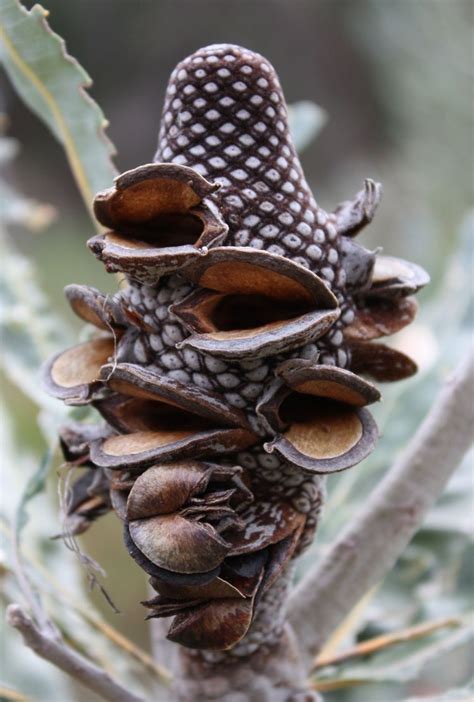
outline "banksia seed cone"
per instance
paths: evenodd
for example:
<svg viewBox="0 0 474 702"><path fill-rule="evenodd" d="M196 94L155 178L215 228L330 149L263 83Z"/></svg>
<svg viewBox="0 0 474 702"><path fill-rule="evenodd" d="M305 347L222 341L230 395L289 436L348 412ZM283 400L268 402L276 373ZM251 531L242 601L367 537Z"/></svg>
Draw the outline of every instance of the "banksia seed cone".
<svg viewBox="0 0 474 702"><path fill-rule="evenodd" d="M372 220L382 189L369 179L361 192L329 214L316 204L307 184L288 131L287 110L277 76L265 58L236 46L220 45L199 50L175 68L168 86L156 162L119 175L112 188L96 196L94 213L107 230L90 240L89 247L110 271L124 272L129 285L111 298L85 286L69 286L65 291L74 312L100 330L92 339L53 358L45 370L49 391L70 405L92 404L105 420L104 425L64 428L62 442L66 459L86 467L85 477L74 485L67 523L77 533L110 505L123 522L125 542L132 558L148 573L157 595L146 604L152 617L175 615L168 638L192 648L227 650L241 656L280 636L282 605L291 559L311 541L322 501L324 475L356 465L372 451L378 432L367 406L380 398L379 390L360 375L383 381L406 378L417 370L410 358L374 340L410 324L417 308L410 296L427 282L427 275L417 265L374 253L355 243L353 237Z"/></svg>

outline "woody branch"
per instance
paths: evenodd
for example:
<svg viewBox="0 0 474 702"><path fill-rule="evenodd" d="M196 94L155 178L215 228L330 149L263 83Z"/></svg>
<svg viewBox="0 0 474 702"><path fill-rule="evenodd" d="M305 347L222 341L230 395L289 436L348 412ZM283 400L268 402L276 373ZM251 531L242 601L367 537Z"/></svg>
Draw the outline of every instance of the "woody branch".
<svg viewBox="0 0 474 702"><path fill-rule="evenodd" d="M365 593L387 574L419 527L426 513L442 493L446 484L472 443L472 428L474 420L474 350L471 351L444 384L432 408L408 446L359 514L321 560L306 576L293 591L289 604L289 618L298 635L302 653L309 662L328 637Z"/></svg>

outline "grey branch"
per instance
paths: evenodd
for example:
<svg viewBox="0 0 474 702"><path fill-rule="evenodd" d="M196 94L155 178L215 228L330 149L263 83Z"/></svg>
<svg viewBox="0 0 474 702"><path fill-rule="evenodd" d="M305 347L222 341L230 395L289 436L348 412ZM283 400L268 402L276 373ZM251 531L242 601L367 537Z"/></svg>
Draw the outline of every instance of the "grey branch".
<svg viewBox="0 0 474 702"><path fill-rule="evenodd" d="M58 633L48 630L44 632L37 626L23 608L17 604L10 604L7 610L7 620L9 624L20 632L26 645L42 658L48 661L97 694L104 699L113 702L144 702L143 698L136 695L119 684L104 671L65 644Z"/></svg>
<svg viewBox="0 0 474 702"><path fill-rule="evenodd" d="M450 477L471 445L474 420L474 352L471 352L457 368L441 390L432 408L404 452L374 492L361 512L346 529L321 560L303 579L293 591L289 604L289 619L295 630L302 650L308 662L319 650L325 641L365 593L382 579L392 567L419 527L426 513L441 494Z"/></svg>

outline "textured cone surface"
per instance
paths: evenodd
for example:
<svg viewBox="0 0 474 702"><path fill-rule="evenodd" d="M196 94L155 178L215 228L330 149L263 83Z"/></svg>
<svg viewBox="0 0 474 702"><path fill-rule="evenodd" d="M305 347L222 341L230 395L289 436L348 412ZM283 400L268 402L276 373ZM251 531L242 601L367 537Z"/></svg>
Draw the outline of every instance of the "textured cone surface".
<svg viewBox="0 0 474 702"><path fill-rule="evenodd" d="M67 293L76 314L99 327L97 339L57 357L44 370L49 391L67 402L93 403L107 422L100 430L80 432L76 426L61 432L66 460L84 462L102 478L100 497L110 488L110 500L100 505L78 485L75 511L82 514L81 528L111 504L124 525L124 540L132 558L149 574L157 596L146 603L151 616L174 616L169 638L185 646L204 649L209 662L248 654L278 641L284 626L283 606L291 576L289 562L312 541L323 497L323 474L354 466L373 449L378 431L366 405L379 400L378 390L356 373L383 379L403 378L415 370L409 358L371 340L398 330L413 319L416 307L405 299L428 281L420 267L371 252L351 239L372 219L381 196L381 186L367 179L364 189L329 215L318 206L306 181L289 134L286 103L275 71L262 56L233 45L216 45L199 50L176 66L167 89L155 163L124 173L109 190L97 195L96 215L111 231L94 237L88 244L109 271L124 271L129 284L110 300L93 289L72 286Z"/></svg>

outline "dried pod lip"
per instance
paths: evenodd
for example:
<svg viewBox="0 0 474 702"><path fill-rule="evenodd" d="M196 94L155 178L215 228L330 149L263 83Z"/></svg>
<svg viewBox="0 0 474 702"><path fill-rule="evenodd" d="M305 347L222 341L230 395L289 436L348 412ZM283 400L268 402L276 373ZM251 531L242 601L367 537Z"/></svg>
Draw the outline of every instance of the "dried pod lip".
<svg viewBox="0 0 474 702"><path fill-rule="evenodd" d="M189 264L181 271L182 275L201 287L228 294L264 294L275 301L316 304L319 309L335 309L338 305L337 300L323 280L303 266L279 255L248 247L228 247L222 246L211 249L206 256Z"/></svg>
<svg viewBox="0 0 474 702"><path fill-rule="evenodd" d="M257 437L250 431L237 428L220 428L197 432L184 430L166 431L144 431L110 437L104 441L99 441L91 443L91 458L98 466L110 468L121 468L125 466L131 469L148 467L155 463L190 458L198 458L231 453L241 450L256 443Z"/></svg>
<svg viewBox="0 0 474 702"><path fill-rule="evenodd" d="M321 364L310 364L296 360L290 360L279 365L276 370L276 375L282 379L287 386L298 392L332 399L352 405L363 406L380 400L381 395L376 387L351 371L334 366Z"/></svg>
<svg viewBox="0 0 474 702"><path fill-rule="evenodd" d="M186 612L192 608L203 604L203 600L198 599L183 601L185 600L176 600L172 598L165 598L159 595L155 599L154 604L152 607L152 612L146 616L146 621L153 618L168 617L173 616L182 612ZM146 606L150 606L145 603L141 602Z"/></svg>
<svg viewBox="0 0 474 702"><path fill-rule="evenodd" d="M411 262L395 257L378 255L376 258L370 288L362 293L368 297L403 297L414 294L430 282L430 278L427 272L421 267Z"/></svg>
<svg viewBox="0 0 474 702"><path fill-rule="evenodd" d="M186 338L178 344L180 349L188 347L214 356L230 360L244 360L265 357L292 350L317 339L325 334L339 317L341 311L337 310L314 311L299 316L294 320L271 323L257 328L232 331L218 331L202 334L196 333ZM174 312L177 317L181 316L175 306Z"/></svg>
<svg viewBox="0 0 474 702"><path fill-rule="evenodd" d="M223 425L249 428L248 422L243 412L228 405L218 394L205 390L194 385L182 383L150 370L128 363L123 363L114 365L104 366L101 373L101 377L109 388L124 395L164 403L212 420L219 425Z"/></svg>
<svg viewBox="0 0 474 702"><path fill-rule="evenodd" d="M265 450L276 453L309 473L326 474L342 471L359 463L372 452L378 437L377 426L369 411L365 408L356 408L342 412L340 408L330 414L326 406L315 423L313 416L312 423L296 423L286 432L265 445ZM322 431L316 431L321 425Z"/></svg>
<svg viewBox="0 0 474 702"><path fill-rule="evenodd" d="M197 205L206 197L214 192L219 186L208 181L192 168L168 163L143 164L116 177L114 187L98 193L94 201L94 211L97 219L102 225L120 231L123 226L139 225L162 213L185 213Z"/></svg>
<svg viewBox="0 0 474 702"><path fill-rule="evenodd" d="M257 595L256 605L259 599L273 584L281 575L295 551L304 528L306 521L305 517L301 514L300 524L290 534L276 543L271 545L268 550L269 555L259 593Z"/></svg>
<svg viewBox="0 0 474 702"><path fill-rule="evenodd" d="M154 578L158 578L172 585L181 586L186 586L203 585L211 582L219 575L221 568L219 566L210 571L206 572L187 574L179 573L162 568L151 562L135 544L130 535L128 522L124 522L123 536L126 547L130 555L144 571Z"/></svg>
<svg viewBox="0 0 474 702"><path fill-rule="evenodd" d="M369 298L364 300L360 307L355 310L355 320L344 329L344 338L349 341L367 341L394 334L412 322L415 317L418 307L417 301L413 297L391 298Z"/></svg>
<svg viewBox="0 0 474 702"><path fill-rule="evenodd" d="M111 488L110 491L110 498L113 510L119 518L124 522L127 518L127 494L122 490Z"/></svg>
<svg viewBox="0 0 474 702"><path fill-rule="evenodd" d="M364 290L370 286L376 258L375 253L367 249L349 238L345 237L341 239L339 252L341 265L346 274L346 289L351 292Z"/></svg>
<svg viewBox="0 0 474 702"><path fill-rule="evenodd" d="M360 373L380 382L392 382L405 379L414 375L418 369L417 364L408 356L400 351L381 343L373 342L351 341L349 344L351 355L351 367L355 373Z"/></svg>
<svg viewBox="0 0 474 702"><path fill-rule="evenodd" d="M207 600L237 598L245 598L239 589L226 580L221 577L217 577L209 583L202 585L187 586L183 585L179 586L168 583L159 578L150 578L150 586L163 596L172 598L183 601L196 599ZM143 603L146 606L153 606L153 599Z"/></svg>
<svg viewBox="0 0 474 702"><path fill-rule="evenodd" d="M45 364L43 371L43 384L48 393L62 400L71 405L80 405L90 403L96 393L103 388L103 383L100 377L100 368L114 355L115 347L113 337L99 337L92 340L70 348L56 355Z"/></svg>
<svg viewBox="0 0 474 702"><path fill-rule="evenodd" d="M336 221L336 226L339 234L348 237L352 237L358 234L362 228L371 222L381 199L382 191L382 185L370 179L366 179L364 185L364 189L358 192L353 201L345 201L339 204L332 214Z"/></svg>
<svg viewBox="0 0 474 702"><path fill-rule="evenodd" d="M179 514L167 514L128 522L130 535L135 544L140 550L153 564L171 571L185 574L207 572L219 566L229 551L230 546L216 531L209 523L188 520Z"/></svg>
<svg viewBox="0 0 474 702"><path fill-rule="evenodd" d="M112 230L89 239L88 245L97 257L105 263L107 270L124 272L131 278L144 283L153 283L162 275L176 270L223 240L229 229L221 218L214 204L205 198L220 186L210 183L191 168L169 164L149 164L125 173L116 180L115 187L101 193L96 197L94 208L98 220Z"/></svg>
<svg viewBox="0 0 474 702"><path fill-rule="evenodd" d="M122 327L126 326L126 319L118 303L111 297L103 294L95 288L89 286L72 284L65 287L65 295L74 313L86 322L106 331L121 331Z"/></svg>
<svg viewBox="0 0 474 702"><path fill-rule="evenodd" d="M195 494L202 492L208 484L211 470L209 464L196 461L178 462L153 466L140 475L136 480L129 494L127 506L128 520L135 520L163 514L169 514L181 508Z"/></svg>
<svg viewBox="0 0 474 702"><path fill-rule="evenodd" d="M174 618L166 638L174 642L193 649L224 650L230 649L244 637L252 623L254 606L252 599L227 599L212 601L179 614Z"/></svg>

